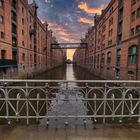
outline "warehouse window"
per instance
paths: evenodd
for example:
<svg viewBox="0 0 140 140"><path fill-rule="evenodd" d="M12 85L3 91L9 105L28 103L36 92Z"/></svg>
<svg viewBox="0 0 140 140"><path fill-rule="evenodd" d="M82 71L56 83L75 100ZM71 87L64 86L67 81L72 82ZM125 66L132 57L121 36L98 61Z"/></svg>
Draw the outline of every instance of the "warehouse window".
<svg viewBox="0 0 140 140"><path fill-rule="evenodd" d="M98 53L97 58L97 62L99 65L99 57L100 57Z"/></svg>
<svg viewBox="0 0 140 140"><path fill-rule="evenodd" d="M140 33L140 25L137 25L136 28L136 34Z"/></svg>
<svg viewBox="0 0 140 140"><path fill-rule="evenodd" d="M132 20L133 21L134 21L136 16L136 13L137 12L133 11L131 16Z"/></svg>
<svg viewBox="0 0 140 140"><path fill-rule="evenodd" d="M2 7L4 2L4 0L0 0L0 7Z"/></svg>
<svg viewBox="0 0 140 140"><path fill-rule="evenodd" d="M6 51L5 50L1 50L1 59L6 59Z"/></svg>
<svg viewBox="0 0 140 140"><path fill-rule="evenodd" d="M22 56L22 60L24 63L25 59L25 53L23 53Z"/></svg>
<svg viewBox="0 0 140 140"><path fill-rule="evenodd" d="M133 27L131 30L131 35L132 37L135 33L135 29Z"/></svg>
<svg viewBox="0 0 140 140"><path fill-rule="evenodd" d="M103 52L101 58L101 63L104 63L105 56Z"/></svg>
<svg viewBox="0 0 140 140"><path fill-rule="evenodd" d="M109 25L110 27L113 23L113 17L111 17L109 21Z"/></svg>
<svg viewBox="0 0 140 140"><path fill-rule="evenodd" d="M4 23L3 22L4 19L2 18L4 17L0 15L0 23Z"/></svg>
<svg viewBox="0 0 140 140"><path fill-rule="evenodd" d="M129 49L128 60L129 64L136 64L137 60L138 47L135 45L133 47L132 45Z"/></svg>
<svg viewBox="0 0 140 140"><path fill-rule="evenodd" d="M4 39L5 37L5 36L4 32L1 32L1 39Z"/></svg>
<svg viewBox="0 0 140 140"><path fill-rule="evenodd" d="M140 6L137 10L137 18L139 18L140 16Z"/></svg>
<svg viewBox="0 0 140 140"><path fill-rule="evenodd" d="M117 63L116 61L118 68L120 66L121 54L121 50L119 50L121 49L117 50Z"/></svg>
<svg viewBox="0 0 140 140"><path fill-rule="evenodd" d="M110 63L111 61L111 52L108 52L107 55L107 63Z"/></svg>
<svg viewBox="0 0 140 140"><path fill-rule="evenodd" d="M133 6L135 4L137 0L131 0Z"/></svg>

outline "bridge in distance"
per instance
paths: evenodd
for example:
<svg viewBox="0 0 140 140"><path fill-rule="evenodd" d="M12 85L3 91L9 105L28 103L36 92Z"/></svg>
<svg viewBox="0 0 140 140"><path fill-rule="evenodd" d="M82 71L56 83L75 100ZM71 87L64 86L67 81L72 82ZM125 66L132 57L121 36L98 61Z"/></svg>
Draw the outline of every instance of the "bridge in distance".
<svg viewBox="0 0 140 140"><path fill-rule="evenodd" d="M86 44L88 43L52 43L51 45L51 49L86 49L88 45Z"/></svg>

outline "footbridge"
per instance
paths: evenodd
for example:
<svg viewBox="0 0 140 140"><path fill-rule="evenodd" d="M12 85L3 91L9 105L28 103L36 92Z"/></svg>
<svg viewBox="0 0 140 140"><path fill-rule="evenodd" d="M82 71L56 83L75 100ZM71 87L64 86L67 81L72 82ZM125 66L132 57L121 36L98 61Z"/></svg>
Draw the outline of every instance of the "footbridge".
<svg viewBox="0 0 140 140"><path fill-rule="evenodd" d="M51 45L51 49L86 49L87 47L87 43L52 43Z"/></svg>

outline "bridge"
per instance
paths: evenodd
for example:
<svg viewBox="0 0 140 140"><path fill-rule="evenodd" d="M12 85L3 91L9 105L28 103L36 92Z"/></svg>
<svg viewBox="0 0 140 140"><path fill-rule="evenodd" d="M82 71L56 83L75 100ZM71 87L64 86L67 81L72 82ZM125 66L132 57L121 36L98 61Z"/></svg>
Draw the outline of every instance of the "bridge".
<svg viewBox="0 0 140 140"><path fill-rule="evenodd" d="M92 122L92 124L101 123L99 124L116 123L140 123L140 81L110 81L106 80L76 81L54 80L0 80L0 121L10 124L16 122L25 122L29 125L32 120L34 120L34 123L39 122L47 125L48 127L51 123L61 121L65 126L70 125L71 121L78 125L77 123L85 125Z"/></svg>
<svg viewBox="0 0 140 140"><path fill-rule="evenodd" d="M83 49L87 48L87 43L52 43L51 46L52 49Z"/></svg>

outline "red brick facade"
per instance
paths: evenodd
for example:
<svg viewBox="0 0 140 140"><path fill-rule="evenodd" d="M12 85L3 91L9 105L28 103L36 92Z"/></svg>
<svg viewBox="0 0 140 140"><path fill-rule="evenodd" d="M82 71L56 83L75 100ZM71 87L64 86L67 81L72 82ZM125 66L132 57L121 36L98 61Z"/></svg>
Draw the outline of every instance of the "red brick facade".
<svg viewBox="0 0 140 140"><path fill-rule="evenodd" d="M43 23L38 19L37 14L37 10L38 8L35 2L29 5L27 1L28 0L6 0L2 1L0 0L0 77L6 78L10 78L16 71L16 74L23 75L29 74L51 68L50 66L52 62L50 58L51 50L52 35L51 31L49 31L47 27L48 27L47 23ZM62 63L63 59L62 60L63 54L59 52L59 55L54 55L53 59L58 60ZM58 65L58 63L53 63L53 67L54 66Z"/></svg>
<svg viewBox="0 0 140 140"><path fill-rule="evenodd" d="M140 1L138 0L111 0L111 1L105 10L103 10L101 15L96 15L95 18L95 26L89 29L85 37L85 42L89 43L88 44L88 48L85 50L77 50L74 55L74 59L79 65L83 64L83 66L95 74L105 79L140 79L140 23Z"/></svg>

